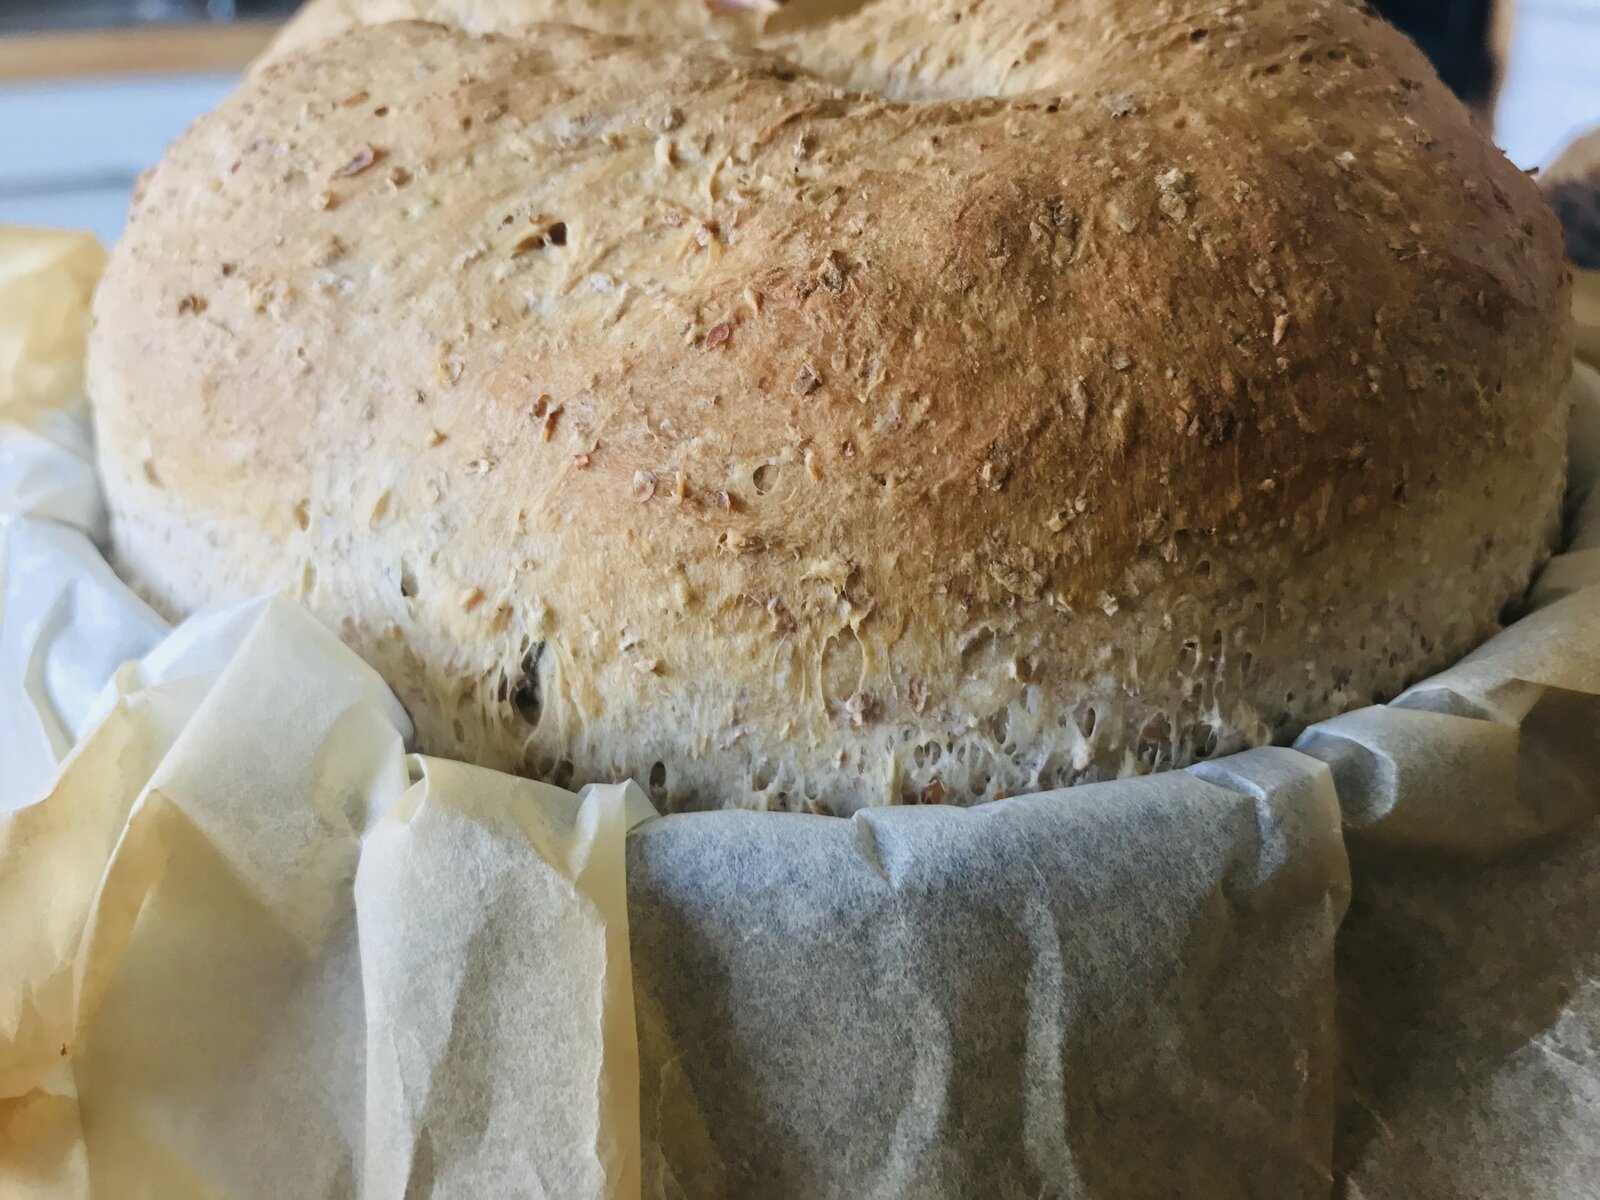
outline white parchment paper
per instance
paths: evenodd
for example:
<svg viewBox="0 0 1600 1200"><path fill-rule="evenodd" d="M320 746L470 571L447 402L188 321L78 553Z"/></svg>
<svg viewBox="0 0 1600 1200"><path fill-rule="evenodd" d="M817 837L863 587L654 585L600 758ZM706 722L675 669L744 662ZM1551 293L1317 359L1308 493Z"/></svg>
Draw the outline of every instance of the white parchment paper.
<svg viewBox="0 0 1600 1200"><path fill-rule="evenodd" d="M478 1195L624 1194L637 1178L636 1078L622 856L624 833L644 802L634 788L594 788L583 797L457 764L405 756L406 719L381 681L301 608L268 599L193 623L112 680L106 713L69 755L45 796L13 812L0 836L0 961L7 963L0 1093L55 1114L64 1144L76 1137L95 1195L203 1196ZM37 1194L85 1195L75 1178Z"/></svg>
<svg viewBox="0 0 1600 1200"><path fill-rule="evenodd" d="M848 819L726 811L655 817L634 786L562 790L405 752L408 721L379 678L297 605L278 597L198 616L171 632L112 576L94 548L102 521L79 404L84 299L100 259L83 240L0 230L0 880L0 1196L1223 1197L1581 1195L1595 1154L1595 830L1600 666L1593 480L1600 380L1578 378L1572 544L1535 585L1529 615L1458 666L1395 700L1315 727L1293 748L1260 749L1181 772L963 808L870 809Z"/></svg>
<svg viewBox="0 0 1600 1200"><path fill-rule="evenodd" d="M1353 713L1308 732L1299 745L1331 763L1346 813L1355 892L1339 945L1340 999L1348 1090L1336 1143L1336 1168L1348 1200L1589 1199L1600 1195L1600 800L1600 499L1593 431L1600 422L1600 375L1580 364L1576 371L1570 541L1529 593L1531 612L1449 670L1414 687L1385 709Z"/></svg>
<svg viewBox="0 0 1600 1200"><path fill-rule="evenodd" d="M171 633L113 577L88 538L101 518L77 410L79 376L40 357L81 360L84 303L93 274L72 269L99 252L87 239L9 231L0 240L0 317L26 324L48 316L56 335L0 330L0 426L12 440L0 449L0 565L0 1117L0 1195L82 1197L561 1196L638 1194L637 1069L623 866L625 831L651 809L636 788L620 785L576 794L458 764L406 756L409 721L379 677L300 607L272 598L197 617Z"/></svg>
<svg viewBox="0 0 1600 1200"><path fill-rule="evenodd" d="M675 1197L1327 1196L1334 1080L1332 941L1345 903L1345 861L1329 772L1290 750L1263 748L1200 769L962 808L869 808L848 819L725 811L651 821L630 838L628 866L642 1056L648 1194Z"/></svg>

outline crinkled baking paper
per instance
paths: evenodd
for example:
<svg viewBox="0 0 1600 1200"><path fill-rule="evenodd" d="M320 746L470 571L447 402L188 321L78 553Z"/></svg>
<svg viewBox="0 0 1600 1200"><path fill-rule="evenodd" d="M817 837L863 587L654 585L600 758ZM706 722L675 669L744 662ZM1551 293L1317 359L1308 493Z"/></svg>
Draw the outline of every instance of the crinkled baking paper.
<svg viewBox="0 0 1600 1200"><path fill-rule="evenodd" d="M1308 729L1295 748L1264 748L1170 774L960 808L867 809L850 819L729 811L656 816L633 785L563 790L406 752L409 722L379 678L301 607L269 597L167 627L115 579L96 547L105 530L80 399L84 306L101 254L75 236L0 229L0 1195L24 1197L1058 1197L1587 1196L1600 1178L1600 831L1600 502L1587 498L1600 448L1600 378L1579 372L1571 545L1536 582L1526 616L1460 664L1395 700Z"/></svg>

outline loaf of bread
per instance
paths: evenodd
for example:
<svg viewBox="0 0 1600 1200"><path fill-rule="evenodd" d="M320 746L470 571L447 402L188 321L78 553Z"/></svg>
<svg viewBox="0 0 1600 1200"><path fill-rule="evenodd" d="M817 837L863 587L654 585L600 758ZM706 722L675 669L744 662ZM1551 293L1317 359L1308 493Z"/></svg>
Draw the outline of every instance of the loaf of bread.
<svg viewBox="0 0 1600 1200"><path fill-rule="evenodd" d="M1484 639L1550 548L1562 490L1570 327L1561 234L1537 187L1482 138L1412 45L1361 7L1332 0L1142 3L1126 0L877 0L853 15L720 25L691 4L317 2L232 98L186 133L147 179L98 295L89 376L119 571L169 615L276 587L294 591L383 673L415 720L421 749L569 784L634 776L669 807L735 804L843 813L867 803L963 802L1158 769L1291 736L1307 723L1390 695Z"/></svg>

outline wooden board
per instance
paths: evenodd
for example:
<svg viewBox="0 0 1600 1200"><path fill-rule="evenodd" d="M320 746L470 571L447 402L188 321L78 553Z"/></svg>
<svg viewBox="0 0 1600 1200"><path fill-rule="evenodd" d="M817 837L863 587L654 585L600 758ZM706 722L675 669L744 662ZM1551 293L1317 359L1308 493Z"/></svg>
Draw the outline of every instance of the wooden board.
<svg viewBox="0 0 1600 1200"><path fill-rule="evenodd" d="M279 29L278 22L248 21L227 23L107 29L0 37L0 83L77 77L218 72L239 72L262 50Z"/></svg>

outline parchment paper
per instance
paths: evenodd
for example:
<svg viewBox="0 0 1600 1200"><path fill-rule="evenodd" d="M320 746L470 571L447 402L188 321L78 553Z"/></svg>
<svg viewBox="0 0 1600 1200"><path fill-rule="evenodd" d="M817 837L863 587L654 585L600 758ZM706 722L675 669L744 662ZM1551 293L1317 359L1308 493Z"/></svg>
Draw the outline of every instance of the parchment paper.
<svg viewBox="0 0 1600 1200"><path fill-rule="evenodd" d="M1342 1194L1351 1200L1590 1199L1600 1195L1600 800L1600 500L1592 431L1600 421L1600 376L1580 365L1576 372L1571 539L1530 593L1532 612L1451 669L1407 691L1381 716L1353 713L1307 733L1299 745L1331 763L1346 810L1355 892L1339 941L1340 1000L1349 1092L1335 1148Z"/></svg>
<svg viewBox="0 0 1600 1200"><path fill-rule="evenodd" d="M276 598L194 618L171 635L112 576L83 533L61 520L87 511L72 465L53 473L49 457L78 449L54 443L38 450L27 488L5 495L0 727L5 729L0 825L0 1195L79 1197L565 1196L638 1194L637 1071L623 868L624 832L650 808L633 786L594 788L580 795L454 763L405 756L409 722L381 680L300 607ZM78 340L0 334L0 347L21 346L0 386L0 417L27 432L47 404L44 380L75 388L76 376L33 360L36 353L82 353ZM23 244L48 277L24 274L22 301L0 286L0 313L57 312L76 279L29 240L11 230L2 245ZM43 510L15 497L55 497Z"/></svg>
<svg viewBox="0 0 1600 1200"><path fill-rule="evenodd" d="M1345 864L1330 776L1319 764L1289 750L1261 749L1197 770L963 808L866 809L849 819L723 811L651 821L630 839L628 869L642 1057L648 1194L675 1197L1326 1196L1332 1098L1332 939L1345 903Z"/></svg>
<svg viewBox="0 0 1600 1200"><path fill-rule="evenodd" d="M96 1195L313 1196L430 1194L496 1195L506 1172L526 1168L509 1194L529 1195L528 1180L555 1180L548 1194L600 1194L636 1173L636 1147L618 1141L636 1104L622 875L626 788L594 789L584 798L456 764L404 756L405 719L382 682L301 609L277 599L227 611L167 642L138 669L119 671L111 710L70 756L48 795L12 816L0 880L4 961L22 968L4 1010L22 1015L0 1072L6 1094L25 1097L67 1059L82 1103L84 1149Z"/></svg>
<svg viewBox="0 0 1600 1200"><path fill-rule="evenodd" d="M170 634L107 571L93 548L100 514L74 409L85 275L49 268L48 305L0 297L0 315L52 311L77 340L0 327L0 347L54 345L63 362L10 368L0 414L33 440L0 464L6 510L0 630L0 980L0 1196L1206 1197L1580 1195L1595 1148L1594 898L1596 729L1600 668L1593 511L1575 494L1576 540L1529 597L1539 610L1458 666L1397 700L1311 729L1295 749L1256 750L1183 772L963 808L872 809L846 819L726 811L653 818L638 788L617 785L578 794L404 752L407 719L376 676L292 601L269 599L194 618ZM1575 425L1576 481L1592 478L1600 396ZM1356 870L1354 911L1335 943L1349 890L1346 845Z"/></svg>

